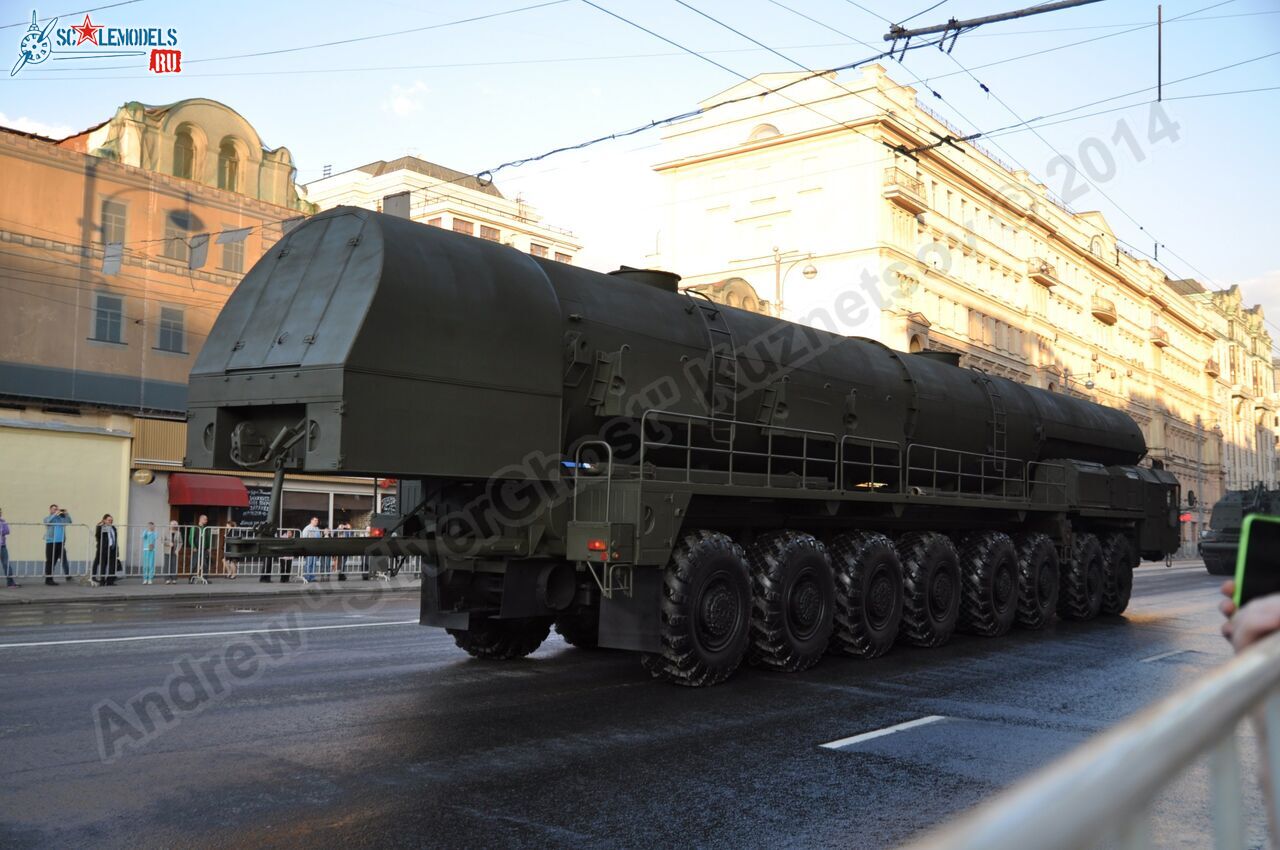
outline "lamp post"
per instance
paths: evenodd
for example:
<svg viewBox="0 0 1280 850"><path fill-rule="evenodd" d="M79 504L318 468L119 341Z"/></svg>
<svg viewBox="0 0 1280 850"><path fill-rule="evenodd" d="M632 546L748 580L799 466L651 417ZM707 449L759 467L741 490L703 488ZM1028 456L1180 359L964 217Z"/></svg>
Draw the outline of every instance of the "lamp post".
<svg viewBox="0 0 1280 850"><path fill-rule="evenodd" d="M783 252L776 245L772 252L775 268L775 293L774 306L775 316L781 318L783 309L783 287L787 275L800 263L813 258L813 253L807 253L791 262L784 273L782 267L784 258L799 252L791 251ZM810 262L802 269L802 275L807 279L811 280L817 276L819 270Z"/></svg>
<svg viewBox="0 0 1280 850"><path fill-rule="evenodd" d="M1082 376L1073 376L1070 371L1064 369L1063 375L1066 385L1066 389L1069 395L1071 387L1071 382L1073 379L1082 384L1086 390L1093 390L1097 384L1092 380L1093 372ZM1081 381L1082 377L1086 380Z"/></svg>

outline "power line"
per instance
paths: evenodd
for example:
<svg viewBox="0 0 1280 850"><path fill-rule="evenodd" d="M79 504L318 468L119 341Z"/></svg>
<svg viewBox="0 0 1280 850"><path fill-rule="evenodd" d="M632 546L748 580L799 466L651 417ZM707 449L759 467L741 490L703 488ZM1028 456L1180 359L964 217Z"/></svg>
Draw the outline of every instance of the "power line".
<svg viewBox="0 0 1280 850"><path fill-rule="evenodd" d="M897 22L896 26L900 26L905 23L935 9L944 4L948 0L940 0L937 2L925 9Z"/></svg>

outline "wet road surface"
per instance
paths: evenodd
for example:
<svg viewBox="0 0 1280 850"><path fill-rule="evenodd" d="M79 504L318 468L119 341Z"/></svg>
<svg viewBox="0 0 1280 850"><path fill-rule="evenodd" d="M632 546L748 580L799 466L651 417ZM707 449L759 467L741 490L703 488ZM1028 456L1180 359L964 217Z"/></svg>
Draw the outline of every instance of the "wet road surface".
<svg viewBox="0 0 1280 850"><path fill-rule="evenodd" d="M314 600L33 605L0 610L0 847L577 846L892 846L967 808L1225 659L1229 648L1218 635L1216 580L1197 565L1140 568L1127 616L987 639L962 636L933 651L901 647L873 662L832 658L795 677L744 669L725 686L693 691L650 680L628 653L574 650L553 636L533 657L519 662L472 661L443 632L416 627L417 596L399 592ZM1154 809L1156 847L1201 847L1209 844L1202 771L1194 771ZM932 716L943 719L829 749L821 745Z"/></svg>

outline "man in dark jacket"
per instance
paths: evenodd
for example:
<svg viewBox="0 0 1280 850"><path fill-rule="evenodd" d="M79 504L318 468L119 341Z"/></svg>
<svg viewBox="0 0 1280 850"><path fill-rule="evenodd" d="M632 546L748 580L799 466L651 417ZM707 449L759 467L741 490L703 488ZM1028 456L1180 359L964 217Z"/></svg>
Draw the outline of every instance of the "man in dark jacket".
<svg viewBox="0 0 1280 850"><path fill-rule="evenodd" d="M213 553L214 545L214 529L208 525L208 516L201 514L198 519L197 525L188 530L187 548L190 553L192 568L192 574L189 579L189 583L197 583L208 584L207 576Z"/></svg>

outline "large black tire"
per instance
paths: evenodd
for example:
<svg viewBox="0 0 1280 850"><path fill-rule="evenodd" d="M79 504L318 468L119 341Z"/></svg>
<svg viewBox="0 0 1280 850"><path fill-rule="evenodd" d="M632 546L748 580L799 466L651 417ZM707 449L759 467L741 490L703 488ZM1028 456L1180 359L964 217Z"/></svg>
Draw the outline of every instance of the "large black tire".
<svg viewBox="0 0 1280 850"><path fill-rule="evenodd" d="M716 684L728 678L741 664L748 646L751 609L751 582L741 549L725 534L704 530L689 534L677 544L663 575L664 585L659 627L662 651L642 655L642 664L653 676L677 684L696 687Z"/></svg>
<svg viewBox="0 0 1280 850"><path fill-rule="evenodd" d="M959 628L965 632L985 636L998 636L1007 633L1013 627L1018 607L1018 576L1017 553L1009 535L999 532L978 532L965 537L959 550L962 582Z"/></svg>
<svg viewBox="0 0 1280 850"><path fill-rule="evenodd" d="M1019 582L1019 600L1016 622L1020 627L1034 630L1043 628L1054 616L1060 592L1059 561L1056 546L1046 534L1034 533L1019 537L1017 544Z"/></svg>
<svg viewBox="0 0 1280 850"><path fill-rule="evenodd" d="M552 622L546 618L521 618L517 619L492 619L480 621L467 630L446 629L454 639L457 646L476 658L505 660L525 657L535 651L548 636Z"/></svg>
<svg viewBox="0 0 1280 850"><path fill-rule="evenodd" d="M1139 561L1138 553L1133 543L1127 535L1117 532L1108 536L1103 547L1104 573L1104 585L1103 598L1100 610L1102 614L1113 616L1123 613L1130 601L1133 581L1133 572Z"/></svg>
<svg viewBox="0 0 1280 850"><path fill-rule="evenodd" d="M902 562L904 578L904 604L899 640L921 647L936 647L948 642L957 625L960 605L961 583L958 555L950 539L945 535L933 532L911 532L899 538L897 546Z"/></svg>
<svg viewBox="0 0 1280 850"><path fill-rule="evenodd" d="M829 651L855 657L873 658L887 653L898 636L903 613L903 572L897 549L887 536L873 532L857 532L836 537L829 547L836 589L834 622Z"/></svg>
<svg viewBox="0 0 1280 850"><path fill-rule="evenodd" d="M1228 557L1217 555L1206 555L1203 555L1203 557L1207 572L1212 575L1233 576L1236 571L1236 559L1233 557Z"/></svg>
<svg viewBox="0 0 1280 850"><path fill-rule="evenodd" d="M831 636L835 603L835 585L825 547L811 535L793 531L781 531L760 536L747 550L747 562L752 582L752 601L748 660L754 665L785 672L797 672L814 666L825 654Z"/></svg>
<svg viewBox="0 0 1280 850"><path fill-rule="evenodd" d="M1090 620L1096 617L1101 610L1105 579L1105 571L1102 547L1095 535L1087 533L1078 533L1074 535L1071 559L1062 571L1060 593L1058 603L1058 614L1065 619L1076 620Z"/></svg>
<svg viewBox="0 0 1280 850"><path fill-rule="evenodd" d="M558 616L555 621L555 631L569 644L580 649L596 649L599 644L599 624L600 608L595 606L577 608Z"/></svg>

